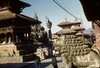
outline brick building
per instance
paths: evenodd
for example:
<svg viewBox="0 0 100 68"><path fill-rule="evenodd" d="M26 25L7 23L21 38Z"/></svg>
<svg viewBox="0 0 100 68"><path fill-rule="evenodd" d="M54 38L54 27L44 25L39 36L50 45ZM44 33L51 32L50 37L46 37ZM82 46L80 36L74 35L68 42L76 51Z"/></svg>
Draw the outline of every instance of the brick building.
<svg viewBox="0 0 100 68"><path fill-rule="evenodd" d="M100 35L100 1L98 0L91 0L93 1L89 0L80 0L81 3L85 14L87 19L87 20L92 22L92 25L94 29L95 34L95 38L99 33ZM96 43L98 43L100 44L99 42L97 42L97 37L96 39ZM100 45L96 45L96 46L100 48Z"/></svg>

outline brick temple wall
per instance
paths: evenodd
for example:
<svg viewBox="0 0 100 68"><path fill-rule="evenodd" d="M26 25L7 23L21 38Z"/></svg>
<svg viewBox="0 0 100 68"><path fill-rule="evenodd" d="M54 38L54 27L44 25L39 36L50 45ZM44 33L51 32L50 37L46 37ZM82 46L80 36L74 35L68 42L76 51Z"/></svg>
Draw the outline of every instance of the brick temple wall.
<svg viewBox="0 0 100 68"><path fill-rule="evenodd" d="M99 26L95 23L93 23L94 33L95 33L95 37L96 41L95 39L96 43L95 42L96 46L96 47L100 49L100 39L96 38L97 35L100 34L100 26ZM98 45L98 43L99 43L99 44Z"/></svg>

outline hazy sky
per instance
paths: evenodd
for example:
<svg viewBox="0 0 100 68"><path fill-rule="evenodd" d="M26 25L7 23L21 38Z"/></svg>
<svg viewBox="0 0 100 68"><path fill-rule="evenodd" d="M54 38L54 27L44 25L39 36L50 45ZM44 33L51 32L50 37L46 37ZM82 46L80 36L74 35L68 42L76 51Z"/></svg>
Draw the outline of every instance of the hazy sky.
<svg viewBox="0 0 100 68"><path fill-rule="evenodd" d="M54 33L62 29L56 25L59 24L59 23L64 21L66 17L67 19L67 20L71 22L75 21L75 18L71 16L71 15L66 12L55 3L54 4L53 0L21 0L26 2L32 5L30 6L32 7L28 7L23 10L22 14L23 14L30 17L34 17L34 13L36 12L38 16L38 18L42 23L42 24L45 28L47 30L45 18L47 16L49 18L53 25L52 26L52 33ZM83 26L85 29L91 28L91 23L87 21L87 19L85 17L81 4L79 1L80 0L57 0L63 7L74 15L79 18L82 18Z"/></svg>

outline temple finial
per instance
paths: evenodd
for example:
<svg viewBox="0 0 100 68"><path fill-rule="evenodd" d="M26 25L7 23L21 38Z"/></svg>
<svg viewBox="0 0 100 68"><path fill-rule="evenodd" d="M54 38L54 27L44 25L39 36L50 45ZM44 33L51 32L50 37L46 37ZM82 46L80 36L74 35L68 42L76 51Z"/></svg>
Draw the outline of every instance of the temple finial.
<svg viewBox="0 0 100 68"><path fill-rule="evenodd" d="M65 18L65 21L67 21L67 18Z"/></svg>
<svg viewBox="0 0 100 68"><path fill-rule="evenodd" d="M46 15L46 22L47 28L51 28L52 24L52 22L50 22L50 21Z"/></svg>
<svg viewBox="0 0 100 68"><path fill-rule="evenodd" d="M34 18L36 20L38 20L38 17L35 11Z"/></svg>
<svg viewBox="0 0 100 68"><path fill-rule="evenodd" d="M46 22L49 22L49 19L46 15Z"/></svg>

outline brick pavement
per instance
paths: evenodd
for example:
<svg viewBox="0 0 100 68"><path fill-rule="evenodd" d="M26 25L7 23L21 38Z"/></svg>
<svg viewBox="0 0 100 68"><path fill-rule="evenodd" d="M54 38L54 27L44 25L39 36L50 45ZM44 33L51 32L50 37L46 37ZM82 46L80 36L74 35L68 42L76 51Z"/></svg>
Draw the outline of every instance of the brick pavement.
<svg viewBox="0 0 100 68"><path fill-rule="evenodd" d="M20 63L8 64L0 64L0 68L35 68L34 61L29 61L31 62ZM51 58L50 59L42 60L41 63L41 68L53 68ZM61 57L56 57L58 62L57 65L58 63L58 68L64 68L65 65L63 64L62 63Z"/></svg>

